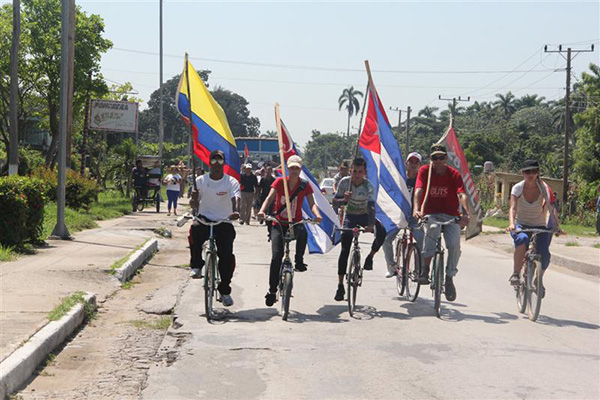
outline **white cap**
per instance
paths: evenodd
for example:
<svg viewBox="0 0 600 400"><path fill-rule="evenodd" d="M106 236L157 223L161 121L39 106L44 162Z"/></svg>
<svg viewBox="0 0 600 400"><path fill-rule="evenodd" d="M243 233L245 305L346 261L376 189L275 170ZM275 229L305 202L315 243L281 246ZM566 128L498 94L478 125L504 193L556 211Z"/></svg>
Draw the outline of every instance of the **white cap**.
<svg viewBox="0 0 600 400"><path fill-rule="evenodd" d="M302 160L299 156L295 155L291 156L290 156L287 161L287 168L294 167L302 168Z"/></svg>
<svg viewBox="0 0 600 400"><path fill-rule="evenodd" d="M245 163L245 168L248 168L252 169L252 164L251 163L247 163L246 165Z"/></svg>
<svg viewBox="0 0 600 400"><path fill-rule="evenodd" d="M406 161L408 161L412 158L415 157L420 161L418 162L422 162L422 158L420 154L417 152L412 152L407 156Z"/></svg>

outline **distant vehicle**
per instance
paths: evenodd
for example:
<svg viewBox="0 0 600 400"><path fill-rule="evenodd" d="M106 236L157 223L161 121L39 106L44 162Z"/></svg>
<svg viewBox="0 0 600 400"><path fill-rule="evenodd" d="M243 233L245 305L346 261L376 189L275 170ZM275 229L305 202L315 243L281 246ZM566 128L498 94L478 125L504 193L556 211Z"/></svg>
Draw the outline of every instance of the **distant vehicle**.
<svg viewBox="0 0 600 400"><path fill-rule="evenodd" d="M333 198L335 194L333 190L334 179L332 178L326 178L321 181L320 185L321 191L329 203L331 203Z"/></svg>

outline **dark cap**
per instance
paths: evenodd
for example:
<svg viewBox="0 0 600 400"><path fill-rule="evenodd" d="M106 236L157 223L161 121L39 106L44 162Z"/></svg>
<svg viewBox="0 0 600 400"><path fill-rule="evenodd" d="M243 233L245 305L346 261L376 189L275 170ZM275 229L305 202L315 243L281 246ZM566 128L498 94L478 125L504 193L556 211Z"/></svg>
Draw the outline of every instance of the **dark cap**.
<svg viewBox="0 0 600 400"><path fill-rule="evenodd" d="M212 158L218 157L223 158L221 159L225 160L225 156L223 151L217 149L217 150L212 151L210 154L209 159L214 159Z"/></svg>
<svg viewBox="0 0 600 400"><path fill-rule="evenodd" d="M434 144L431 146L431 150L430 154L431 156L440 154L445 155L447 154L446 149L447 148L443 145L438 144Z"/></svg>
<svg viewBox="0 0 600 400"><path fill-rule="evenodd" d="M534 170L538 170L540 169L539 162L536 160L525 160L522 165L521 171Z"/></svg>

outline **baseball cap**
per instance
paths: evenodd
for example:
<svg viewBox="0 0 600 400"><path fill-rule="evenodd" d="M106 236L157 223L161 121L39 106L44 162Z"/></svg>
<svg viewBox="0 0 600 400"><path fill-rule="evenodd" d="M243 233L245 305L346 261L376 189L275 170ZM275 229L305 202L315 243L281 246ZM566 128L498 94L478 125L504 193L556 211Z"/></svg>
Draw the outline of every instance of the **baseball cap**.
<svg viewBox="0 0 600 400"><path fill-rule="evenodd" d="M210 154L209 159L214 159L212 158L218 157L223 158L221 159L225 160L225 156L223 151L217 149L217 150L212 151Z"/></svg>
<svg viewBox="0 0 600 400"><path fill-rule="evenodd" d="M251 163L247 163L246 165L245 163L245 168L247 168L252 169L252 164Z"/></svg>
<svg viewBox="0 0 600 400"><path fill-rule="evenodd" d="M540 169L539 162L536 160L525 160L523 164L522 165L521 171L533 170Z"/></svg>
<svg viewBox="0 0 600 400"><path fill-rule="evenodd" d="M295 155L292 156L287 159L287 168L294 167L302 168L302 160L299 156Z"/></svg>
<svg viewBox="0 0 600 400"><path fill-rule="evenodd" d="M445 146L438 144L433 144L431 147L431 151L430 156L442 154L440 155L445 155L447 154Z"/></svg>
<svg viewBox="0 0 600 400"><path fill-rule="evenodd" d="M414 157L418 159L419 162L422 162L422 158L420 154L417 152L412 152L407 156L406 161L408 161L412 158Z"/></svg>

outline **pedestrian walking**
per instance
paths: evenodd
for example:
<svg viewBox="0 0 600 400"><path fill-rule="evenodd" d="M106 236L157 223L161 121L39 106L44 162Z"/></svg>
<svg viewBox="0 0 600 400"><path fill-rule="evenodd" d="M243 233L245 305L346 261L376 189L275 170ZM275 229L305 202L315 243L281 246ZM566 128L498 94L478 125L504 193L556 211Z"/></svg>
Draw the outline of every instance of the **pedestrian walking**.
<svg viewBox="0 0 600 400"><path fill-rule="evenodd" d="M249 163L245 165L240 181L241 191L241 209L240 224L250 224L250 220L252 213L252 207L255 199L255 195L258 185L258 181L252 170L252 165Z"/></svg>
<svg viewBox="0 0 600 400"><path fill-rule="evenodd" d="M178 172L177 166L171 166L170 170L170 174L167 175L163 181L166 185L166 191L168 200L167 213L168 217L171 213L172 206L173 208L174 215L177 215L177 203L180 191L180 183L182 179Z"/></svg>

